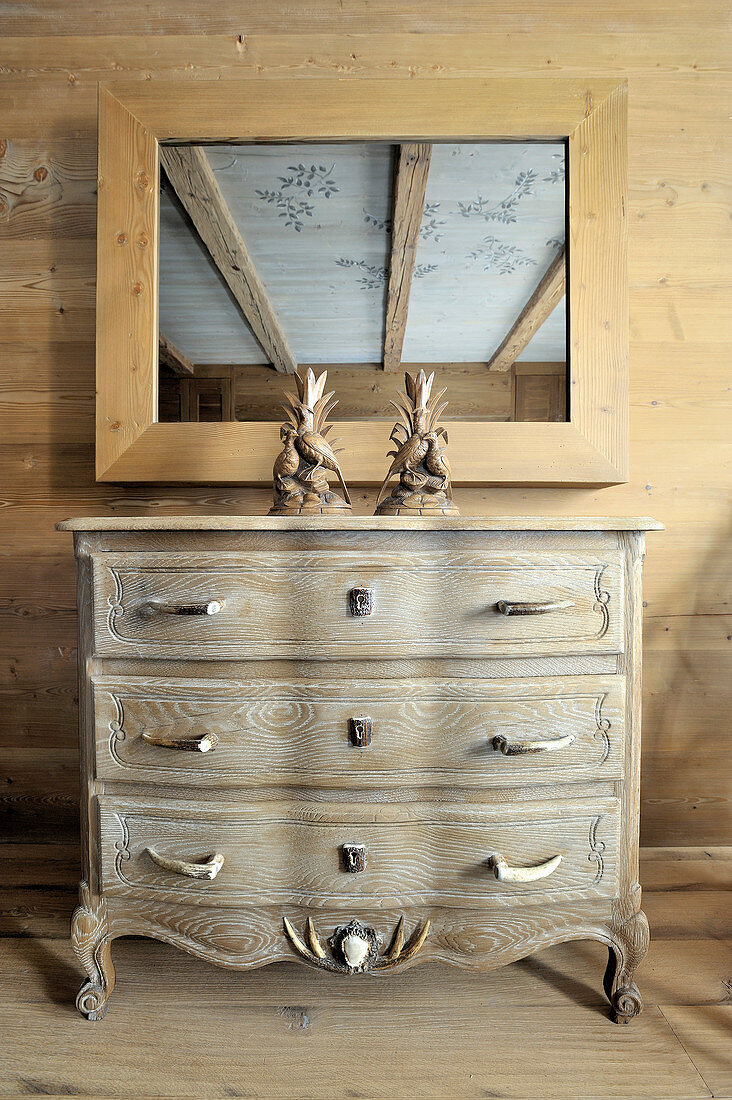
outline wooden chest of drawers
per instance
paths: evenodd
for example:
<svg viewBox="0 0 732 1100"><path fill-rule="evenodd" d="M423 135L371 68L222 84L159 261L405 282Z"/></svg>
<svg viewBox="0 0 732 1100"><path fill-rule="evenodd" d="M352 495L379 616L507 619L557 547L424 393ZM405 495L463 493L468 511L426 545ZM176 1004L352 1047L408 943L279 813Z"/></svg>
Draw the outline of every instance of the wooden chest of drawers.
<svg viewBox="0 0 732 1100"><path fill-rule="evenodd" d="M83 879L71 936L88 976L76 1004L91 1020L103 1017L114 982L111 940L132 933L164 939L213 962L243 970L290 957L351 977L406 967L426 958L486 970L564 940L595 937L610 948L605 984L616 1020L629 1021L642 1007L632 974L647 949L648 931L637 882L640 724L640 577L645 530L658 528L651 520L283 519L174 518L72 520L58 526L75 532L79 584Z"/></svg>

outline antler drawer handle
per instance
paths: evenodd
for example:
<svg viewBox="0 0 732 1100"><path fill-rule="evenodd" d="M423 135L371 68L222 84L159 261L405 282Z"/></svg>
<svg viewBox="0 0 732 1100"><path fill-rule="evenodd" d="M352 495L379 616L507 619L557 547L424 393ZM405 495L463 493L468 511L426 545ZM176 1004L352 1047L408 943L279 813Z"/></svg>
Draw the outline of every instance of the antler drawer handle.
<svg viewBox="0 0 732 1100"><path fill-rule="evenodd" d="M176 738L143 731L142 738L148 743L156 747L163 747L177 750L192 751L204 753L214 750L219 743L219 737L214 733L203 734L198 737L184 738Z"/></svg>
<svg viewBox="0 0 732 1100"><path fill-rule="evenodd" d="M500 600L497 604L498 611L505 616L520 615L535 615L568 609L575 606L574 601L566 600L539 602L512 602Z"/></svg>
<svg viewBox="0 0 732 1100"><path fill-rule="evenodd" d="M147 607L153 612L177 616L211 616L220 613L224 606L224 601L213 600L196 604L182 605L153 600L148 602Z"/></svg>
<svg viewBox="0 0 732 1100"><path fill-rule="evenodd" d="M561 750L570 746L575 740L574 734L555 739L534 741L511 741L501 734L493 737L491 743L494 750L499 751L506 756L519 755Z"/></svg>
<svg viewBox="0 0 732 1100"><path fill-rule="evenodd" d="M190 878L213 880L222 868L226 858L221 853L216 853L203 863L191 863L162 856L152 848L148 847L146 850L153 862L164 869Z"/></svg>
<svg viewBox="0 0 732 1100"><path fill-rule="evenodd" d="M547 877L561 864L562 856L558 854L544 863L537 866L523 868L511 867L503 856L498 853L493 853L487 860L488 865L498 882L532 882Z"/></svg>

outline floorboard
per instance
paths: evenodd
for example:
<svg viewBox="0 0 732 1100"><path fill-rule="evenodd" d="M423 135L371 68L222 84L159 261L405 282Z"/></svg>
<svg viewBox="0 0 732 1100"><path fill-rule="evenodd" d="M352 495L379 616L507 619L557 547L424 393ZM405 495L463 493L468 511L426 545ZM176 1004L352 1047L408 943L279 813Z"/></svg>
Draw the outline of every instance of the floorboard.
<svg viewBox="0 0 732 1100"><path fill-rule="evenodd" d="M142 1095L215 1097L236 1096L291 1098L396 1097L535 1097L593 1100L713 1096L658 1007L652 1006L628 1028L612 1026L602 1013L579 1006L555 1008L486 1006L483 1010L419 1002L396 1016L386 999L349 1010L341 1006L285 1006L263 1003L245 1006L148 1003L121 997L102 1026L90 1025L48 1000L0 1011L0 1023L8 1047L0 1088L5 1091L124 1097Z"/></svg>
<svg viewBox="0 0 732 1100"><path fill-rule="evenodd" d="M732 1097L732 1004L712 1005L662 1006L661 1011L715 1098ZM728 993L732 994L732 981Z"/></svg>
<svg viewBox="0 0 732 1100"><path fill-rule="evenodd" d="M638 978L646 1005L643 1015L626 1028L610 1023L601 983L606 950L597 943L567 943L482 977L431 964L392 976L388 983L366 979L356 984L286 963L245 975L213 967L160 942L136 939L118 940L113 947L119 979L106 1020L93 1025L82 1019L72 1004L82 975L67 938L18 935L0 938L0 1096L196 1097L329 1098L437 1098L502 1097L508 1100L665 1100L732 1096L730 993L732 986L732 933L714 888L682 892L690 913L697 904L699 919L679 936L656 935ZM681 921L676 890L650 892L659 928L673 931ZM39 910L51 912L55 893L38 891Z"/></svg>

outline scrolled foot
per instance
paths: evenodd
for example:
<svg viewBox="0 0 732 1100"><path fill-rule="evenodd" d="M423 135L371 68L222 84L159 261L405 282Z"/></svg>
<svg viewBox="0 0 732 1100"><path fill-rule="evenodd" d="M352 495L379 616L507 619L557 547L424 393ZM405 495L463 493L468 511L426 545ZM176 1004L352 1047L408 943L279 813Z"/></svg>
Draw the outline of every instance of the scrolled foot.
<svg viewBox="0 0 732 1100"><path fill-rule="evenodd" d="M613 934L612 944L609 948L609 959L604 981L604 987L612 1008L611 1016L614 1022L627 1024L642 1011L643 1003L639 990L633 979L634 972L646 955L649 944L649 932L647 920L642 910L638 910L616 928Z"/></svg>
<svg viewBox="0 0 732 1100"><path fill-rule="evenodd" d="M111 990L92 981L87 981L82 986L76 998L76 1008L91 1021L101 1020L106 1015L109 997Z"/></svg>
<svg viewBox="0 0 732 1100"><path fill-rule="evenodd" d="M111 957L111 940L109 934L105 899L101 898L92 898L88 884L84 881L80 885L80 904L74 912L72 919L71 932L72 943L77 957L88 975L88 979L82 986L76 999L76 1005L80 1012L92 1021L101 1020L106 1013L109 999L115 984L115 972Z"/></svg>
<svg viewBox="0 0 732 1100"><path fill-rule="evenodd" d="M612 1018L615 1023L627 1024L642 1011L643 1003L637 986L632 981L629 985L616 989L611 998L612 1012Z"/></svg>

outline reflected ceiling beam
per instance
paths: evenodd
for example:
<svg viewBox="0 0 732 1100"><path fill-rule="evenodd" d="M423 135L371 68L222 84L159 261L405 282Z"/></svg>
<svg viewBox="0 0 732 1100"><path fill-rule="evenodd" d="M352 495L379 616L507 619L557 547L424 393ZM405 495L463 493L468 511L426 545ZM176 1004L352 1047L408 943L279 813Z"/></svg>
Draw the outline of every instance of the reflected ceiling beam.
<svg viewBox="0 0 732 1100"><path fill-rule="evenodd" d="M159 365L167 367L175 374L179 376L193 376L195 371L194 364L166 337L161 333L159 335Z"/></svg>
<svg viewBox="0 0 732 1100"><path fill-rule="evenodd" d="M566 279L565 266L565 245L561 249L553 260L505 338L488 363L488 369L495 372L504 372L509 370L535 334L544 323L564 296Z"/></svg>
<svg viewBox="0 0 732 1100"><path fill-rule="evenodd" d="M231 290L244 318L276 370L285 373L294 373L297 364L280 323L218 184L204 149L196 146L160 146L161 161L171 184L213 260Z"/></svg>
<svg viewBox="0 0 732 1100"><path fill-rule="evenodd" d="M425 195L431 156L432 144L406 143L399 146L394 193L392 228L392 239L387 301L383 364L386 371L399 371L407 321L409 300L417 247L425 203Z"/></svg>

